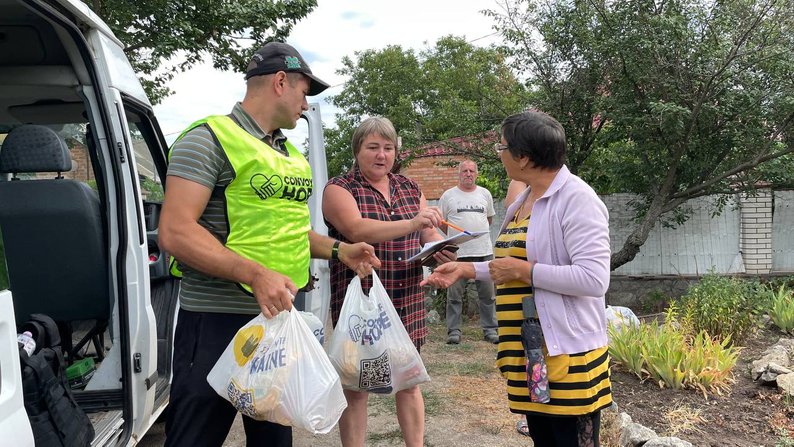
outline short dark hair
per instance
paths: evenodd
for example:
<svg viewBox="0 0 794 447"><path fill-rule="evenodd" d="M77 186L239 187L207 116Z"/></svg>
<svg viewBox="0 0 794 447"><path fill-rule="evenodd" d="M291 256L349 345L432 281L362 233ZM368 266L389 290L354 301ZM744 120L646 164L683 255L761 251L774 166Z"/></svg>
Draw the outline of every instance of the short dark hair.
<svg viewBox="0 0 794 447"><path fill-rule="evenodd" d="M547 169L557 169L563 166L566 153L566 139L565 132L561 124L552 117L545 113L537 111L529 111L509 116L503 120L501 127L501 133L507 144L507 148L514 157L527 157L540 168Z"/></svg>

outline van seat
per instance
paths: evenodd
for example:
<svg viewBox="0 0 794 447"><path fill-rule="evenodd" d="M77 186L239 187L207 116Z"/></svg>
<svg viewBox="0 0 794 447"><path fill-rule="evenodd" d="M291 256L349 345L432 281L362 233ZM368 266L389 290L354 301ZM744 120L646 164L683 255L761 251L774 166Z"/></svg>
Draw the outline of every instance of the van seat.
<svg viewBox="0 0 794 447"><path fill-rule="evenodd" d="M10 288L13 295L17 323L27 321L31 313L45 313L62 325L79 320L94 320L98 323L70 354L72 354L92 337L96 344L105 329L110 316L109 279L106 239L98 194L87 185L77 181L63 178L61 173L71 170L71 156L66 144L57 133L47 127L35 125L24 125L10 130L0 149L0 173L13 174L12 181L0 182L0 229L4 241ZM58 172L56 179L18 179L18 173ZM97 355L102 356L101 347L97 346ZM64 339L72 340L70 334Z"/></svg>

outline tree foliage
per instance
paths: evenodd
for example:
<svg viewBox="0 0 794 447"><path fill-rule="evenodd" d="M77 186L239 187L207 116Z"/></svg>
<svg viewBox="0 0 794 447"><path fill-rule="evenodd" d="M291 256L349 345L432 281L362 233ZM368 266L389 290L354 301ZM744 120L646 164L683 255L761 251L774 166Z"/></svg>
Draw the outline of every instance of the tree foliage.
<svg viewBox="0 0 794 447"><path fill-rule="evenodd" d="M125 52L139 76L151 100L156 103L171 93L165 84L178 72L187 70L207 55L211 56L214 67L218 69L243 71L253 51L267 41L286 39L294 25L316 7L316 0L275 0L271 1L249 0L222 1L204 0L182 0L178 1L158 0L83 0L87 5L108 24L114 33L125 45Z"/></svg>
<svg viewBox="0 0 794 447"><path fill-rule="evenodd" d="M499 10L486 12L495 20L509 46L516 70L527 76L535 105L559 119L566 129L570 145L569 166L602 192L633 192L638 194L638 225L612 260L612 269L632 260L662 214L677 210L688 199L709 194L729 193L752 188L767 173L792 172L790 155L794 109L794 3L787 0L550 0L500 0ZM765 161L788 162L788 168L765 168ZM687 215L678 213L679 221Z"/></svg>
<svg viewBox="0 0 794 447"><path fill-rule="evenodd" d="M325 130L326 147L329 163L329 175L336 175L350 168L352 161L350 143L353 130L366 117L376 115L385 116L393 122L401 138L403 149L409 151L430 143L438 142L457 152L464 153L480 161L490 159L492 164L497 160L492 150L484 150L483 138L468 138L477 144L470 147L447 140L455 137L480 135L494 130L506 115L521 110L526 103L525 90L515 77L506 62L503 52L494 47L478 48L458 37L448 36L438 40L434 46L418 53L398 46L390 46L381 50L368 50L355 53L355 59L347 57L342 60L343 66L338 73L349 77L342 92L328 100L343 111L337 115L337 128Z"/></svg>

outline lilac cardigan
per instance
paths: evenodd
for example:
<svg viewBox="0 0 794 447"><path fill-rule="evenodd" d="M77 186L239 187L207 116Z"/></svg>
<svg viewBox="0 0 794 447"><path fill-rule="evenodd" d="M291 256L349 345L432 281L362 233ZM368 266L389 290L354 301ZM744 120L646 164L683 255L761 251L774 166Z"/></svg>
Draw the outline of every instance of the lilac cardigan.
<svg viewBox="0 0 794 447"><path fill-rule="evenodd" d="M607 209L591 187L563 166L545 193L533 206L526 242L527 260L536 262L533 272L534 296L549 355L572 354L607 346L605 295L610 281L610 246ZM530 192L528 187L507 209L502 230L513 217L519 206ZM474 264L477 279L489 279L488 261Z"/></svg>

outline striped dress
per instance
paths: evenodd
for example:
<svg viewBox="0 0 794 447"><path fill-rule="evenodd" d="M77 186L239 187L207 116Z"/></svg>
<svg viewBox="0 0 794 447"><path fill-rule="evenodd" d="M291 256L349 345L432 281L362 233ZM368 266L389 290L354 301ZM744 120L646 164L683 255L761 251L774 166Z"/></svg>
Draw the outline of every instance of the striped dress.
<svg viewBox="0 0 794 447"><path fill-rule="evenodd" d="M526 359L521 341L520 329L523 319L522 298L533 294L533 288L522 282L510 282L497 286L496 306L499 340L497 366L506 379L510 411L515 413L563 416L579 416L592 413L610 405L612 401L609 376L607 347L570 355L565 354L551 357L546 353L546 358L551 401L547 403L533 403L529 398L526 369ZM519 222L510 222L496 240L494 253L495 258L510 257L526 260L526 236L529 217Z"/></svg>

